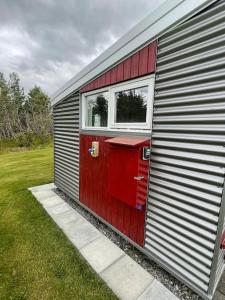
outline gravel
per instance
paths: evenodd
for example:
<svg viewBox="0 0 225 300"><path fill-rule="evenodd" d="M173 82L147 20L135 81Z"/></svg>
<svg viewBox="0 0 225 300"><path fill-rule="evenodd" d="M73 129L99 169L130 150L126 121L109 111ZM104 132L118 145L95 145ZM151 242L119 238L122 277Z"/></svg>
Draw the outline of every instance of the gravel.
<svg viewBox="0 0 225 300"><path fill-rule="evenodd" d="M174 277L151 260L144 254L137 249L131 244L126 240L116 233L77 203L60 190L58 188L54 191L61 197L72 207L77 211L92 224L113 242L121 248L122 250L139 264L166 287L169 290L180 299L185 300L198 300L203 299L195 293L189 288Z"/></svg>

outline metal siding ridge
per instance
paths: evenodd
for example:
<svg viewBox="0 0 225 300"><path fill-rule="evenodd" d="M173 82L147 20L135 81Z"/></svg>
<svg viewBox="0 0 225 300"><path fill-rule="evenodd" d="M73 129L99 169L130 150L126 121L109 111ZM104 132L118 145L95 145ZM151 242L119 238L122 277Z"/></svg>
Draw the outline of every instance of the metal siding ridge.
<svg viewBox="0 0 225 300"><path fill-rule="evenodd" d="M161 155L160 156L152 154L151 157L151 161L163 163L168 164L174 166L184 167L191 170L199 170L204 171L208 174L213 174L220 175L224 177L225 172L225 168L220 166L209 165L202 163L195 162L183 159L180 159L180 157L169 157Z"/></svg>
<svg viewBox="0 0 225 300"><path fill-rule="evenodd" d="M199 214L199 216L195 216L195 214L192 214L190 210L190 206L188 212L184 205L182 206L174 205L174 201L169 202L169 198L162 195L156 196L155 197L156 193L149 193L149 196L152 197L151 202L150 204L156 208L171 214L173 216L180 218L185 221L189 222L189 221L194 225L198 226L198 230L201 226L202 229L212 233L212 235L216 233L217 227L217 223L214 218L212 222L212 220L206 221L202 217L201 219ZM217 217L217 222L218 220L218 215Z"/></svg>
<svg viewBox="0 0 225 300"><path fill-rule="evenodd" d="M185 203L180 199L178 200L168 196L160 194L156 189L156 191L152 190L151 192L150 190L149 196L165 204L170 206L175 209L172 213L176 213L176 208L185 213L186 213L187 217L188 218L189 218L188 214L190 214L198 218L202 219L202 226L205 227L211 226L211 222L217 225L218 219L218 215L207 212L202 210L203 206L199 208L194 207L196 208L193 209L193 205L190 203ZM197 219L195 219L197 223L201 223L201 220ZM209 224L208 222L210 222L210 226ZM152 205L154 202L153 200Z"/></svg>
<svg viewBox="0 0 225 300"><path fill-rule="evenodd" d="M211 174L201 172L197 171L190 170L182 166L182 168L163 164L164 163L158 163L153 160L151 163L151 167L156 170L161 171L159 170L164 171L170 174L177 174L182 175L185 177L202 181L208 183L215 184L218 186L222 186L224 181L222 176L218 176Z"/></svg>
<svg viewBox="0 0 225 300"><path fill-rule="evenodd" d="M185 76L186 77L190 77L196 73L200 73L201 72L203 73L209 70L219 68L217 69L223 68L225 64L224 57L214 57L213 59L209 60L201 61L196 64L186 65L181 68L173 69L167 68L165 71L157 72L156 79L157 83L158 82L174 78L178 79Z"/></svg>
<svg viewBox="0 0 225 300"><path fill-rule="evenodd" d="M222 195L223 187L219 186L215 186L214 184L209 184L202 182L198 180L189 179L184 177L179 174L176 175L170 174L166 172L155 170L152 167L151 175L155 177L168 180L170 182L175 182L175 183L179 182L179 184L189 187L195 188L199 190L221 196Z"/></svg>
<svg viewBox="0 0 225 300"><path fill-rule="evenodd" d="M225 136L218 135L198 134L192 135L194 134L182 134L182 135L178 133L162 133L158 132L160 133L154 133L154 137L160 139L158 140L163 140L168 139L172 141L172 140L189 141L196 142L209 143L209 141L212 145L215 144L219 144L217 145L224 144L225 142Z"/></svg>
<svg viewBox="0 0 225 300"><path fill-rule="evenodd" d="M171 214L171 211L166 211L159 207L157 207L154 205L152 205L152 202L149 202L150 206L149 210L150 214L149 213L150 218L148 221L149 224L151 224L151 216L154 215L158 215L164 218L173 223L174 223L183 228L190 231L191 232L202 237L203 239L208 240L208 241L213 243L215 240L216 234L208 231L207 229L202 228L195 224L194 224L188 220L182 218L182 214L181 217L176 216L178 215ZM213 250L213 249L214 248L210 249Z"/></svg>
<svg viewBox="0 0 225 300"><path fill-rule="evenodd" d="M224 134L225 132L225 125L218 125L204 124L198 125L200 124L194 124L190 125L186 124L174 125L158 125L156 124L154 128L154 131L169 132L178 132L191 133L189 132L198 133L211 133L219 134L217 133Z"/></svg>
<svg viewBox="0 0 225 300"><path fill-rule="evenodd" d="M152 241L151 239L147 238L146 241L146 249L150 250L153 253L160 258L161 258L162 261L168 265L174 270L176 269L177 272L181 274L193 284L198 287L202 290L206 292L207 290L208 284L209 283L205 282L206 278L204 275L204 280L200 279L196 276L193 273L193 267L191 272L187 269L189 264L185 264L186 268L184 266L183 260L177 257L175 254L169 253L166 251L163 245L158 245L159 242Z"/></svg>
<svg viewBox="0 0 225 300"><path fill-rule="evenodd" d="M177 239L181 236L185 237L196 245L196 247L200 246L204 248L206 250L201 252L202 254L203 255L209 258L213 258L213 249L214 245L213 242L205 238L198 235L199 234L192 231L191 231L187 228L180 226L180 223L175 221L176 222L171 222L171 219L168 219L164 217L159 214L156 214L150 211L149 211L147 215L147 225L146 229L149 230L149 226L151 227L152 221L154 224L159 224L159 226L163 226L166 230L167 228L173 232Z"/></svg>
<svg viewBox="0 0 225 300"><path fill-rule="evenodd" d="M185 149L195 150L198 152L206 152L225 156L225 147L222 145L209 145L208 144L207 149L203 149L202 144L196 143L194 143L176 142L168 140L167 141L157 140L158 141L154 141L154 146L170 148L175 149L182 149L187 150ZM224 114L224 118L225 120L225 116Z"/></svg>
<svg viewBox="0 0 225 300"><path fill-rule="evenodd" d="M164 233L159 230L158 227L154 227L152 226L147 233L147 235L151 240L151 233L153 233L160 239L165 241L165 243L171 247L171 249L175 248L174 252L175 252L179 251L180 257L183 259L188 263L197 267L199 271L203 272L204 274L209 275L210 273L210 269L211 263L209 263L207 267L203 261L202 263L202 256L191 249L182 243L181 243L175 239L170 237L167 233Z"/></svg>
<svg viewBox="0 0 225 300"><path fill-rule="evenodd" d="M218 217L220 209L218 205L212 204L207 202L207 201L199 199L193 196L189 196L184 194L181 192L174 191L164 187L158 185L153 183L152 185L151 183L151 191L149 192L149 196L153 191L153 193L157 193L160 198L160 195L165 195L166 197L169 193L170 198L178 201L184 205L187 204L192 205L193 211L197 208L202 209L204 208L205 212L204 218L209 213L215 217L217 215Z"/></svg>
<svg viewBox="0 0 225 300"><path fill-rule="evenodd" d="M224 20L225 12L221 17L221 23L216 26L209 27L212 25L208 24L207 28L202 29L202 31L198 32L194 34L194 32L191 36L185 37L187 36L180 36L179 41L178 41L173 44L172 43L167 46L167 47L159 46L159 55L163 57L166 57L172 54L172 52L176 52L176 48L178 51L184 49L187 51L189 50L190 52L194 50L192 49L188 50L188 47L201 47L201 41L204 38L208 38L210 39L218 35L223 35L224 27L223 18ZM159 56L159 65L163 62L162 58L161 60ZM214 21L218 23L217 17L216 15ZM163 47L163 51L162 48L160 47Z"/></svg>
<svg viewBox="0 0 225 300"><path fill-rule="evenodd" d="M153 219L152 221L151 219L151 225L147 224L147 228L149 232L153 227L159 231L167 235L172 238L173 238L174 241L179 241L183 247L189 248L188 249L184 251L192 251L192 256L196 255L199 261L200 261L206 266L210 267L211 265L211 261L213 254L213 252L206 249L203 241L203 245L197 243L191 240L186 236L171 229L167 226L158 222Z"/></svg>
<svg viewBox="0 0 225 300"><path fill-rule="evenodd" d="M160 83L158 79L156 80L158 89L171 88L174 86L180 86L194 83L198 83L206 81L214 80L219 79L224 77L223 73L221 73L221 68L218 70L211 70L202 74L198 74L194 75L175 79L171 78L169 80L163 81ZM224 68L223 67L225 73L225 66Z"/></svg>
<svg viewBox="0 0 225 300"><path fill-rule="evenodd" d="M174 40L174 38L180 37L181 36L185 36L186 33L190 33L188 29L194 27L195 25L198 29L198 24L203 24L201 23L209 24L207 23L211 21L210 20L215 18L215 15L219 14L222 10L224 5L224 1L222 1L219 4L217 0L210 8L200 13L193 18L190 18L172 30L164 34L163 39L160 44L160 45L164 45L169 42L169 43Z"/></svg>
<svg viewBox="0 0 225 300"><path fill-rule="evenodd" d="M162 98L173 95L177 97L178 96L184 94L202 93L206 93L208 91L214 91L225 90L225 80L219 80L217 81L208 82L201 84L197 84L184 87L180 87L168 89L168 91L163 90L160 92L156 87L156 99ZM224 53L225 51L225 46L224 48Z"/></svg>
<svg viewBox="0 0 225 300"><path fill-rule="evenodd" d="M179 49L171 53L166 54L162 54L162 57L158 58L157 63L162 65L168 63L170 63L175 57L176 54L177 59L182 59L186 57L188 57L192 55L197 55L197 53L205 49L214 49L219 46L220 48L224 42L224 32L222 31L218 36L218 34L214 37L210 37L210 46L208 42L209 41L205 41L199 42L195 44L191 43L191 47L187 47ZM161 54L160 51L159 54ZM225 13L224 16L225 18Z"/></svg>

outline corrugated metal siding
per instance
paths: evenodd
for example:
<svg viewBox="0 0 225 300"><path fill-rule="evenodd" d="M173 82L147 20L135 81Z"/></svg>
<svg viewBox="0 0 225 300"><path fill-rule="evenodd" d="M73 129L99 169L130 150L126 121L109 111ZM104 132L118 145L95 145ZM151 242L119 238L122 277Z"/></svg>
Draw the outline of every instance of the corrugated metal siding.
<svg viewBox="0 0 225 300"><path fill-rule="evenodd" d="M54 130L54 167L55 185L67 194L76 199L79 200L79 95L77 94L61 102L53 108Z"/></svg>
<svg viewBox="0 0 225 300"><path fill-rule="evenodd" d="M182 277L185 281L203 292L207 293L210 279L213 256L224 180L225 166L225 27L225 3L222 1L174 29L159 39L158 44L156 79L156 90L154 106L151 165L145 243L145 249L160 259L170 269Z"/></svg>

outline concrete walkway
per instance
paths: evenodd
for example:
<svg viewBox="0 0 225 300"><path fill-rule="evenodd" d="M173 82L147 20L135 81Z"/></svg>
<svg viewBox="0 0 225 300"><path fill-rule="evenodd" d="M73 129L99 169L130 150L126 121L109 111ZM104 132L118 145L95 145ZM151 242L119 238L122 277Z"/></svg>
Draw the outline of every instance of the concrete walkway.
<svg viewBox="0 0 225 300"><path fill-rule="evenodd" d="M129 300L175 300L179 299L174 295L163 285L159 281L155 279L145 270L133 260L123 251L99 231L83 217L70 206L59 196L54 191L54 183L35 187L29 189L36 198L42 205L55 222L63 231L68 238L79 251L96 272L107 284L120 299Z"/></svg>

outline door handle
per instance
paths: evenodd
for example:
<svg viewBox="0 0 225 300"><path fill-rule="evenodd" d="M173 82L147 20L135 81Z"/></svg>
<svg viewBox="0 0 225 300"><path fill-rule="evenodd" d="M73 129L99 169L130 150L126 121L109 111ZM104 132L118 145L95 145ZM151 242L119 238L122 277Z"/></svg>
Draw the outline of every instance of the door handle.
<svg viewBox="0 0 225 300"><path fill-rule="evenodd" d="M138 181L140 181L144 179L144 176L134 176L134 179Z"/></svg>

